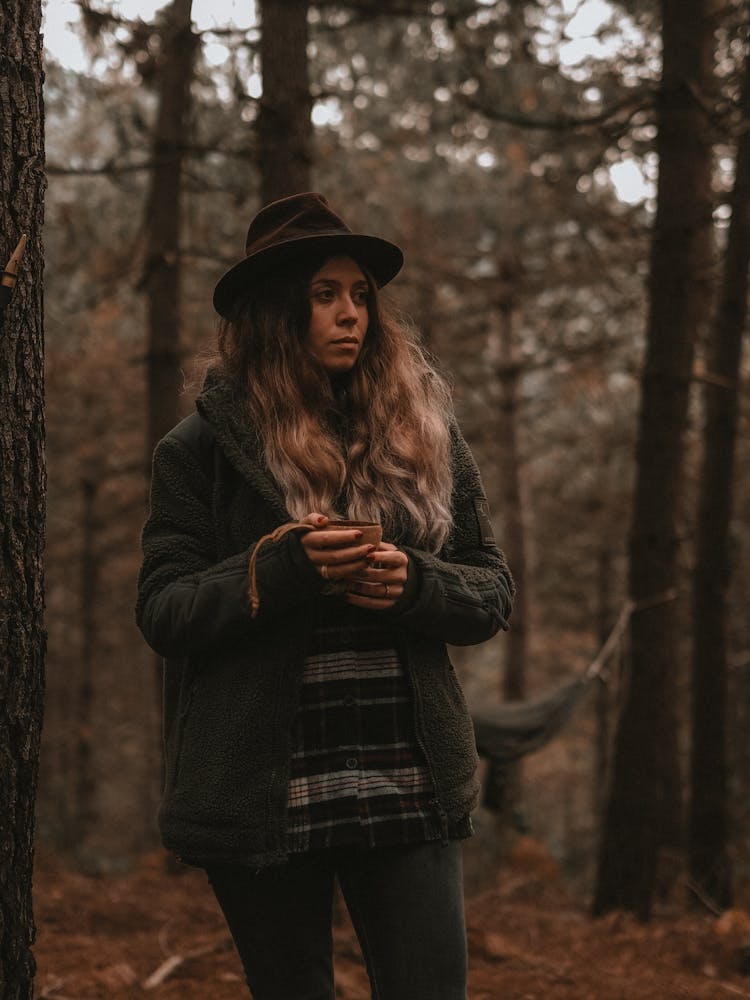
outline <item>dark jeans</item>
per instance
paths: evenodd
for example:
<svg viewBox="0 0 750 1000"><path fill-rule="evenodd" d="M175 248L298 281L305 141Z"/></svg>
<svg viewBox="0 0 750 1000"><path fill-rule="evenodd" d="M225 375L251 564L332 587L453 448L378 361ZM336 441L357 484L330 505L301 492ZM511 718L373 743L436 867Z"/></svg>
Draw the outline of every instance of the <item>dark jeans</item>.
<svg viewBox="0 0 750 1000"><path fill-rule="evenodd" d="M334 1000L331 926L334 878L339 881L366 963L374 1000L465 1000L467 960L460 843L430 843L373 849L341 848L292 856L288 864L257 870L235 865L218 865L208 868L208 876L236 944L254 1000Z"/></svg>

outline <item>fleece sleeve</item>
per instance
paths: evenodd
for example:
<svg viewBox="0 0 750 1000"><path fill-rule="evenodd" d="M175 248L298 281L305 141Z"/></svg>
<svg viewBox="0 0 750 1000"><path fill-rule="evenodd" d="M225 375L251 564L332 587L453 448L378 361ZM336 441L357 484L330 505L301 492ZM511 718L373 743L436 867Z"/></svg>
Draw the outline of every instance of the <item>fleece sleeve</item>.
<svg viewBox="0 0 750 1000"><path fill-rule="evenodd" d="M403 547L413 565L413 597L395 617L401 627L456 645L483 643L500 629L507 629L515 587L503 554L496 546L488 518L486 496L475 461L456 425L452 429L452 466L454 479L452 497L452 528L442 551L436 555L417 548Z"/></svg>
<svg viewBox="0 0 750 1000"><path fill-rule="evenodd" d="M150 514L144 528L142 540L144 558L139 577L136 620L148 644L162 656L179 656L203 651L228 638L261 629L271 619L319 592L323 582L306 556L295 534L290 532L277 541L264 542L257 556L256 577L260 603L257 618L251 619L249 596L249 562L255 544L223 561L217 563L212 506L212 482L206 467L183 441L168 436L158 444L153 461Z"/></svg>

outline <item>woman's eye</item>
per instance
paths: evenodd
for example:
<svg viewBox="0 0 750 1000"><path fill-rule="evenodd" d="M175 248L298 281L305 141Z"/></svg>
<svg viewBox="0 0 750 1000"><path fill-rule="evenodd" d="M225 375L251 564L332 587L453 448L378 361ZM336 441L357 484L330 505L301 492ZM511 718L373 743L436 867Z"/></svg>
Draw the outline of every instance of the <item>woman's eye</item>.
<svg viewBox="0 0 750 1000"><path fill-rule="evenodd" d="M314 298L318 301L325 302L329 302L333 300L333 293L331 289L325 290L325 289L315 293Z"/></svg>

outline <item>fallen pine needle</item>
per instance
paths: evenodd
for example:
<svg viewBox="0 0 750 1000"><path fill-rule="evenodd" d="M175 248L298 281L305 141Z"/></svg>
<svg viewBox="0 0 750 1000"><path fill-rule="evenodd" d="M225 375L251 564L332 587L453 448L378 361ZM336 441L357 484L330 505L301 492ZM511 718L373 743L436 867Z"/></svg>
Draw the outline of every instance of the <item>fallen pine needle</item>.
<svg viewBox="0 0 750 1000"><path fill-rule="evenodd" d="M750 993L749 993L734 986L731 984L722 982L718 984L725 990L735 995L747 998L750 998Z"/></svg>
<svg viewBox="0 0 750 1000"><path fill-rule="evenodd" d="M43 1000L44 997L48 1000L75 1000L73 998L58 992L63 987L65 980L59 976L47 975L47 981L39 994L39 1000Z"/></svg>
<svg viewBox="0 0 750 1000"><path fill-rule="evenodd" d="M226 947L232 940L225 934L221 939L208 945L189 951L183 955L175 954L168 957L142 984L142 989L146 991L152 990L158 987L182 965L188 960L210 954Z"/></svg>
<svg viewBox="0 0 750 1000"><path fill-rule="evenodd" d="M162 984L178 967L184 963L186 956L174 954L169 957L143 982L142 987L145 990L151 990Z"/></svg>

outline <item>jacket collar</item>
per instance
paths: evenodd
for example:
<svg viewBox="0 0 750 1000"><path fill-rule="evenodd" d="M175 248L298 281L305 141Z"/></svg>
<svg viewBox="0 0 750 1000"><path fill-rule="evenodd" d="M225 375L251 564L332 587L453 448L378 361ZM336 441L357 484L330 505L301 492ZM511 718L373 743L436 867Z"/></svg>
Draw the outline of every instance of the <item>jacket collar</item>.
<svg viewBox="0 0 750 1000"><path fill-rule="evenodd" d="M279 486L265 465L261 441L248 423L244 401L234 385L219 371L212 369L207 373L202 390L196 401L196 409L211 426L217 441L228 460L284 521L294 520L286 508L284 496Z"/></svg>

